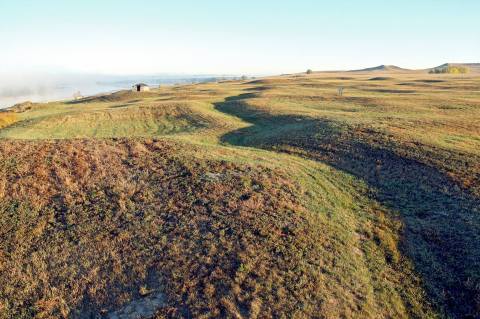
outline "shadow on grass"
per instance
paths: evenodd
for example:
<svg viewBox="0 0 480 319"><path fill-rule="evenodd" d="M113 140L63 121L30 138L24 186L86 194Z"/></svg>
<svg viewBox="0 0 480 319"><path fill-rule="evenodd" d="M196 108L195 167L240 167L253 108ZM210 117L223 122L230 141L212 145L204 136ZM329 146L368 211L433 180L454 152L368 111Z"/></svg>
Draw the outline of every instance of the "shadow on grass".
<svg viewBox="0 0 480 319"><path fill-rule="evenodd" d="M235 145L271 149L296 154L320 161L351 174L365 181L374 191L374 198L387 207L399 213L404 225L401 249L413 262L416 270L422 277L430 299L441 313L457 318L480 318L480 200L465 193L438 170L407 157L398 155L390 148L376 144L354 130L336 122L314 119L300 116L274 115L250 107L244 100L256 96L248 93L228 98L224 102L215 104L217 110L240 118L252 124L252 126L225 134L222 138L223 142Z"/></svg>

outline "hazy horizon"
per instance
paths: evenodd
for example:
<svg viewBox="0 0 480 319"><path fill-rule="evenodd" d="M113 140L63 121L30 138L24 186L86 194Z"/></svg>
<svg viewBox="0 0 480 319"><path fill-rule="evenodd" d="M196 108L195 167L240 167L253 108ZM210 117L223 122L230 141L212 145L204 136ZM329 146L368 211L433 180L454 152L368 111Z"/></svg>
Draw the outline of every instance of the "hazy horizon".
<svg viewBox="0 0 480 319"><path fill-rule="evenodd" d="M195 74L178 74L116 75L61 73L47 73L35 72L28 75L24 74L13 74L8 77L0 77L0 109L8 107L18 103L27 101L36 102L46 102L58 100L72 99L74 94L78 92L85 96L111 92L130 88L134 83L143 82L153 86L188 83L206 81L216 78L231 78L235 75L221 75L207 74L203 75Z"/></svg>

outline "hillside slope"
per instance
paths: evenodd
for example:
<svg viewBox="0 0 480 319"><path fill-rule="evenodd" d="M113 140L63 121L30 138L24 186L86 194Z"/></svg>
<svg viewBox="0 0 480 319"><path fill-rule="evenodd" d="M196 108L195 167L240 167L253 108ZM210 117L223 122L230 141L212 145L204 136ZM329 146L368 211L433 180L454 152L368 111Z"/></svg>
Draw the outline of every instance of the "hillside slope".
<svg viewBox="0 0 480 319"><path fill-rule="evenodd" d="M379 66L350 71L351 72L387 72L391 73L398 72L410 72L410 74L413 70L406 69L393 65L381 65Z"/></svg>
<svg viewBox="0 0 480 319"><path fill-rule="evenodd" d="M461 76L392 72L374 78L369 72L356 74L348 72L290 76L162 88L143 95L124 92L74 102L39 104L15 114L16 120L0 130L0 288L0 318L60 318L121 317L131 310L141 317L197 317L424 318L480 317L480 79L473 74ZM344 88L343 96L337 95L339 86Z"/></svg>

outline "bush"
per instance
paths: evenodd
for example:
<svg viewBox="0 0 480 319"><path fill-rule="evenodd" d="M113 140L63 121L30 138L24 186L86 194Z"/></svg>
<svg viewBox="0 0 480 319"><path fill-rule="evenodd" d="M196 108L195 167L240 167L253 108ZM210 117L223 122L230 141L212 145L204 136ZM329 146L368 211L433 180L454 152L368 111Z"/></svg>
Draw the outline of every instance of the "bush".
<svg viewBox="0 0 480 319"><path fill-rule="evenodd" d="M443 67L438 67L433 69L428 72L431 74L465 74L469 72L468 68L461 66L445 66Z"/></svg>
<svg viewBox="0 0 480 319"><path fill-rule="evenodd" d="M314 72L310 69L309 68L306 72L306 74L311 74Z"/></svg>
<svg viewBox="0 0 480 319"><path fill-rule="evenodd" d="M8 112L0 112L0 128L13 124L16 120L16 116L14 113Z"/></svg>

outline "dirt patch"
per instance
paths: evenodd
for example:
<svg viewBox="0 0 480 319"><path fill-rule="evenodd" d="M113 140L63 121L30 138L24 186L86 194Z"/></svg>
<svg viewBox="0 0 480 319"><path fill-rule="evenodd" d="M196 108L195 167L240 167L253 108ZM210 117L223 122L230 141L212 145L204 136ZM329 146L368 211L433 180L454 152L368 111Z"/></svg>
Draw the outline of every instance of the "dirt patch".
<svg viewBox="0 0 480 319"><path fill-rule="evenodd" d="M129 303L120 309L108 314L107 317L109 319L130 319L147 318L151 318L158 310L166 305L166 298L163 293L155 293L140 299L134 300Z"/></svg>

